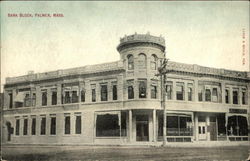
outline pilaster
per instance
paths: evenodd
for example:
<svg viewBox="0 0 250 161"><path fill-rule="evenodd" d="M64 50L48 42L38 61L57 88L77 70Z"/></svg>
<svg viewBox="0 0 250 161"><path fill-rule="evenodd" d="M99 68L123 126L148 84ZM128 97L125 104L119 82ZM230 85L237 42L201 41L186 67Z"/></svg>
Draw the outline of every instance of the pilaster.
<svg viewBox="0 0 250 161"><path fill-rule="evenodd" d="M198 79L196 78L194 78L194 91L193 98L195 102L196 102L200 101L197 99L199 99L198 96L199 90L198 83Z"/></svg>
<svg viewBox="0 0 250 161"><path fill-rule="evenodd" d="M176 100L176 82L177 81L173 80L173 89L172 87L173 92L172 96L172 100Z"/></svg>
<svg viewBox="0 0 250 161"><path fill-rule="evenodd" d="M57 105L61 105L62 103L62 85L63 84L59 83L57 85Z"/></svg>
<svg viewBox="0 0 250 161"><path fill-rule="evenodd" d="M223 104L227 103L225 101L225 82L221 82L221 101L222 99L221 103Z"/></svg>
<svg viewBox="0 0 250 161"><path fill-rule="evenodd" d="M38 84L36 87L36 107L42 106L41 105L42 96L41 93L41 88Z"/></svg>
<svg viewBox="0 0 250 161"><path fill-rule="evenodd" d="M132 110L129 110L129 141L132 142L133 140L132 126Z"/></svg>

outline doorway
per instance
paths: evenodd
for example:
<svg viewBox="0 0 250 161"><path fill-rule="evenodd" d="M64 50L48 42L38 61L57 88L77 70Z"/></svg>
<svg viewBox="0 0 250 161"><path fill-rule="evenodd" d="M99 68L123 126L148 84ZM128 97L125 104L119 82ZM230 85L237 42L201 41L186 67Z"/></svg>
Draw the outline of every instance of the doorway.
<svg viewBox="0 0 250 161"><path fill-rule="evenodd" d="M209 129L210 133L210 140L212 141L216 141L217 139L217 120L215 116L210 116L210 128L209 126L210 130Z"/></svg>
<svg viewBox="0 0 250 161"><path fill-rule="evenodd" d="M13 132L13 128L11 127L11 123L9 122L6 123L7 131L7 141L11 141L11 135Z"/></svg>
<svg viewBox="0 0 250 161"><path fill-rule="evenodd" d="M199 122L198 125L198 134L199 132L198 136L199 140L206 140L207 139L206 136L206 122Z"/></svg>
<svg viewBox="0 0 250 161"><path fill-rule="evenodd" d="M149 141L149 130L148 119L148 115L136 115L136 141Z"/></svg>

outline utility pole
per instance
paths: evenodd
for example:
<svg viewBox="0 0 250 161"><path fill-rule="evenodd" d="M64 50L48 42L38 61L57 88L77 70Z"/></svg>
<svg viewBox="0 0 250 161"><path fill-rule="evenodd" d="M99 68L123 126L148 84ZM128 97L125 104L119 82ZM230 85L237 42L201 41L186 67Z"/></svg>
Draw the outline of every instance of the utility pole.
<svg viewBox="0 0 250 161"><path fill-rule="evenodd" d="M162 62L161 60L161 65L158 69L158 73L159 72L156 76L160 76L161 82L161 105L163 109L163 146L166 146L166 135L167 131L166 124L167 126L166 111L166 99L165 101L166 95L166 86L165 88L166 80L166 73L168 72L166 68L167 62L168 64L168 59L164 58Z"/></svg>

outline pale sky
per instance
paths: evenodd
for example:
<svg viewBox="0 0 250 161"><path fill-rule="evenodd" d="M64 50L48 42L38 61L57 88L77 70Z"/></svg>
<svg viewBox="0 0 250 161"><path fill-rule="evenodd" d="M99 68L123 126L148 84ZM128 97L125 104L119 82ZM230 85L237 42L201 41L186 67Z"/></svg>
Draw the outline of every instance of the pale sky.
<svg viewBox="0 0 250 161"><path fill-rule="evenodd" d="M94 2L87 1L83 2L67 2L63 1L57 2L48 1L40 2L31 2L5 1L1 3L1 84L5 84L5 78L9 77L25 75L28 71L32 70L37 73L82 66L119 60L119 54L116 50L120 37L136 33L145 35L148 31L152 35L158 36L162 35L166 41L167 58L173 61L184 63L196 64L211 67L223 68L235 70L249 71L249 2L245 1L211 2L197 2L193 1L169 2L110 2L112 1ZM17 14L22 13L36 14L45 13L61 13L65 16L61 18L17 17L8 17L8 13L13 13ZM245 55L243 55L243 30L245 30ZM244 57L246 60L246 64L241 63Z"/></svg>

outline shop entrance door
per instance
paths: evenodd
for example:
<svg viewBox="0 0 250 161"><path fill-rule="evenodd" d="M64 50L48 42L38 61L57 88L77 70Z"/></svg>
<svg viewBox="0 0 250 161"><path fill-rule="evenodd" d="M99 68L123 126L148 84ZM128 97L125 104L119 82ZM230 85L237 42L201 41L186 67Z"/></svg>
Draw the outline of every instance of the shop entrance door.
<svg viewBox="0 0 250 161"><path fill-rule="evenodd" d="M148 115L136 115L136 141L149 141L149 134L148 130L149 132L148 121Z"/></svg>
<svg viewBox="0 0 250 161"><path fill-rule="evenodd" d="M215 116L210 116L210 127L209 125L210 139L212 141L216 141L217 139L217 120Z"/></svg>
<svg viewBox="0 0 250 161"><path fill-rule="evenodd" d="M206 128L206 122L199 122L198 125L198 136L199 140L206 140L207 139L206 136L207 131Z"/></svg>

